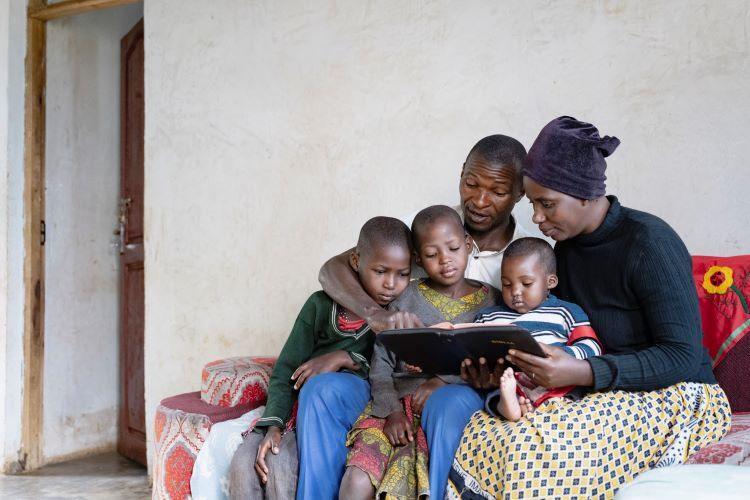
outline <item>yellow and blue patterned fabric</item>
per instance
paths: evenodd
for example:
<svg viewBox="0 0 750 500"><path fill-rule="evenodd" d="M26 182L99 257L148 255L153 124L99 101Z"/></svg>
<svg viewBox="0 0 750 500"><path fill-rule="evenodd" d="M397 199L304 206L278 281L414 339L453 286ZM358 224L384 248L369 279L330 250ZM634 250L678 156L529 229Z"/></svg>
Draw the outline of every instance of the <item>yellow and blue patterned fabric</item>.
<svg viewBox="0 0 750 500"><path fill-rule="evenodd" d="M464 432L450 472L446 498L456 499L575 498L613 498L618 489L640 473L655 467L681 464L701 448L722 438L729 431L731 411L723 390L716 384L680 383L664 389L648 392L615 391L592 394L577 402L558 398L549 400L517 422L510 422L492 417L484 412L476 412Z"/></svg>

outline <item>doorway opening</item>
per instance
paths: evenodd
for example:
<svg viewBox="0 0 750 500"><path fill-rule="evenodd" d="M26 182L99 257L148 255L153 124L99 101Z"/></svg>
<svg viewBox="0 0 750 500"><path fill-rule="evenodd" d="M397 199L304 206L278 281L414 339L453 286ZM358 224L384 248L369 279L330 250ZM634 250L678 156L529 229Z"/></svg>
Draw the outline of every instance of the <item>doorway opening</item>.
<svg viewBox="0 0 750 500"><path fill-rule="evenodd" d="M143 388L143 76L143 5L139 1L67 1L47 6L45 2L30 1L27 53L26 135L37 138L26 143L26 292L24 407L22 431L23 466L25 470L115 449L129 458L145 465L145 418Z"/></svg>

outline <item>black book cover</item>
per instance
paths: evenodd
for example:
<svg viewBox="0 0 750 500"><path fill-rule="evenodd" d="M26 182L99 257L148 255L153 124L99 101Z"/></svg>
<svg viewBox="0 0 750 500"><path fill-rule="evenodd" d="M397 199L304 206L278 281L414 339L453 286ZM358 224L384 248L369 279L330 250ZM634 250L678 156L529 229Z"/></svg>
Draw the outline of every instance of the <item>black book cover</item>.
<svg viewBox="0 0 750 500"><path fill-rule="evenodd" d="M460 364L466 357L476 362L481 357L486 358L490 368L494 367L495 360L505 357L511 348L546 358L544 351L528 330L514 325L483 325L474 327L465 327L452 329L430 328L416 328L384 331L377 335L377 340L396 355L399 359L411 365L421 368L423 373L436 374L460 374Z"/></svg>

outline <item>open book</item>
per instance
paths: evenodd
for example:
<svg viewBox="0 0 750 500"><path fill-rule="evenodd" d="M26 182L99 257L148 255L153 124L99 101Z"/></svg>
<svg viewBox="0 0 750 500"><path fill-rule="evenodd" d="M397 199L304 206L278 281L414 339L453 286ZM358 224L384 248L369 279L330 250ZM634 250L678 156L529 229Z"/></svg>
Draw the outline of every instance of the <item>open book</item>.
<svg viewBox="0 0 750 500"><path fill-rule="evenodd" d="M460 374L460 363L467 357L475 362L482 356L486 359L491 370L496 360L504 357L511 348L542 357L547 357L539 344L526 329L513 325L459 324L454 326L452 330L432 327L382 331L376 337L386 348L395 353L399 359L411 365L421 368L423 373L438 374Z"/></svg>

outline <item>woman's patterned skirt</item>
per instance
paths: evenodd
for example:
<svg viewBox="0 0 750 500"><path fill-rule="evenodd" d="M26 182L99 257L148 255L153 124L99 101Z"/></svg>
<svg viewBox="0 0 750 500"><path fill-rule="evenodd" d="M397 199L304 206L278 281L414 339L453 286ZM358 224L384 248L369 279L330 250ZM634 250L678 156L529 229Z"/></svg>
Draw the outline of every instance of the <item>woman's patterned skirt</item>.
<svg viewBox="0 0 750 500"><path fill-rule="evenodd" d="M613 391L592 394L576 402L558 398L550 400L517 422L508 422L491 416L484 412L475 413L465 430L451 470L446 497L451 499L540 498L612 498L618 489L642 472L655 467L681 464L694 452L722 438L730 429L731 411L724 391L716 384L682 383L661 390L646 392Z"/></svg>

